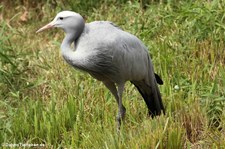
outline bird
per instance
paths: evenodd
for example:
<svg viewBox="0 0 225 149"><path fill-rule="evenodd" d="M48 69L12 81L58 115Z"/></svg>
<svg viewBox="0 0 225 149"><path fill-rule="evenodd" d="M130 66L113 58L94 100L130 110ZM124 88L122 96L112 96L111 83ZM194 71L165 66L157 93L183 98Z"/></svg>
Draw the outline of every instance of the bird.
<svg viewBox="0 0 225 149"><path fill-rule="evenodd" d="M64 30L65 36L60 46L62 55L67 63L76 69L89 73L94 78L102 82L109 90L115 98L118 106L118 113L116 117L117 123L117 128L120 129L121 124L124 120L126 112L126 109L123 104L122 100L122 96L126 82L129 81L135 86L143 98L147 106L149 115L153 118L158 115L165 114L165 110L157 83L161 85L163 82L159 75L154 72L152 61L148 52L148 48L143 44L141 40L134 35L121 29L120 27L109 21L95 21L88 23L86 23L83 17L78 13L71 11L60 11L51 22L37 30L36 33L42 32L47 29L56 27Z"/></svg>

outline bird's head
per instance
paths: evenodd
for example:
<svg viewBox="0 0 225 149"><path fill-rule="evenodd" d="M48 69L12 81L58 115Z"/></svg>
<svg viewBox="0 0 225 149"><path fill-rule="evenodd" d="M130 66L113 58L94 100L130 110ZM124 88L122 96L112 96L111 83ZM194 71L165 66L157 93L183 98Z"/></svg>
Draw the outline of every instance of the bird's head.
<svg viewBox="0 0 225 149"><path fill-rule="evenodd" d="M57 27L61 28L67 33L73 33L75 31L83 30L84 26L84 21L83 17L79 14L71 11L61 11L63 12L59 12L53 20L54 21L52 21L35 32L37 33L45 30L49 28Z"/></svg>

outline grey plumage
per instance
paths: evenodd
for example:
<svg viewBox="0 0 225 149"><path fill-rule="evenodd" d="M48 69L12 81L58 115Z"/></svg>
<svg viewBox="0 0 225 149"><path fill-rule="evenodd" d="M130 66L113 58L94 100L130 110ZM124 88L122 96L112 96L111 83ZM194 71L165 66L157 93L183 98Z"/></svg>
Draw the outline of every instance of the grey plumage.
<svg viewBox="0 0 225 149"><path fill-rule="evenodd" d="M124 87L126 81L131 81L136 87L144 99L149 110L149 114L153 117L165 112L161 97L157 83L164 84L160 77L156 74L154 72L153 66L147 49L143 43L135 36L122 30L111 22L105 21L97 21L85 24L83 18L77 13L69 11L63 11L58 14L53 21L48 24L37 31L38 32L51 27L60 27L66 32L66 36L63 41L61 46L63 58L73 67L87 72L95 78L103 82L115 97L118 104L119 110L117 118L118 122L118 126L120 126L121 122L125 115L126 110L122 103L122 94ZM74 43L74 48L70 47L72 43Z"/></svg>

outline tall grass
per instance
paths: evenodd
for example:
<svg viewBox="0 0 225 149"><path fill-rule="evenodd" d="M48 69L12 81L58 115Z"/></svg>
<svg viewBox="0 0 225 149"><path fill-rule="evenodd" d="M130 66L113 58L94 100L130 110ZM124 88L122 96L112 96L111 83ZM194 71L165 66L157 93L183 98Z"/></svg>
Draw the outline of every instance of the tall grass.
<svg viewBox="0 0 225 149"><path fill-rule="evenodd" d="M224 124L225 120L224 107L225 93L225 70L224 66L225 62L225 34L224 17L225 3L219 0L207 1L153 1L149 3L134 1L101 1L101 3L80 1L73 2L69 1L57 1L52 10L53 1L43 2L36 8L25 3L30 15L43 17L30 17L28 21L23 23L18 23L19 16L13 15L20 9L20 5L10 13L5 14L6 9L1 9L4 18L0 23L0 75L0 90L1 94L0 109L0 146L7 149L6 144L44 144L46 148L156 148L225 148ZM143 41L148 48L155 67L155 71L161 75L164 81L164 85L160 89L166 109L166 115L152 119L147 116L147 109L141 97L137 91L131 84L127 83L123 100L124 104L127 109L127 116L120 133L116 131L115 118L117 110L116 102L108 90L99 82L82 72L73 69L62 60L59 50L60 44L63 37L63 32L58 30L46 32L38 35L34 33L39 27L52 19L57 12L63 9L72 9L82 14L88 23L95 20L111 20L126 31L133 33ZM13 7L9 3L7 7ZM144 10L143 5L147 6Z"/></svg>

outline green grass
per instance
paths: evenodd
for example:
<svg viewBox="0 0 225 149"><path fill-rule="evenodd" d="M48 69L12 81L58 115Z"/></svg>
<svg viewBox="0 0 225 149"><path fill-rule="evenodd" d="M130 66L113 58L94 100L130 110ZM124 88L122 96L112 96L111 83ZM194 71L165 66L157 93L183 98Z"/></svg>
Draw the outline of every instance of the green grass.
<svg viewBox="0 0 225 149"><path fill-rule="evenodd" d="M63 2L59 0L55 6L52 1L41 2L37 5L28 5L29 1L25 4L29 12L29 19L25 22L21 22L19 18L24 10L19 0L14 4L6 1L1 4L0 11L3 15L0 24L0 136L0 143L3 148L7 144L44 144L46 148L163 148L225 148L225 136L224 132L225 120L224 106L225 94L225 43L225 3L219 0L205 1L165 1L146 3L146 9L142 9L142 5L136 1L103 1L99 3L78 1L74 3L70 0ZM127 110L126 121L122 126L120 133L116 132L116 121L117 105L113 97L103 84L95 80L87 74L74 69L65 63L60 53L60 44L64 36L63 32L57 29L39 34L35 34L35 30L49 22L61 9L72 9L84 15L87 22L98 20L111 20L125 30L134 34L142 40L148 48L153 61L156 72L162 76L164 84L160 89L166 109L166 115L152 119L147 116L147 107L136 89L128 82L122 99ZM14 8L11 12L7 13L9 8ZM178 91L173 87L179 86Z"/></svg>

